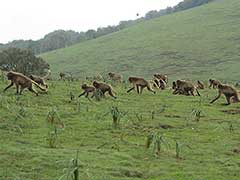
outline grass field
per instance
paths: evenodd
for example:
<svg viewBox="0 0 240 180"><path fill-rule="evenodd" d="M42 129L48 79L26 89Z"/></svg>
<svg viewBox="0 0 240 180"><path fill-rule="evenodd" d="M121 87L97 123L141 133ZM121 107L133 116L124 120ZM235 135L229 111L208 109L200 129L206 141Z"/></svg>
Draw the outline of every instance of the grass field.
<svg viewBox="0 0 240 180"><path fill-rule="evenodd" d="M115 100L108 96L100 101L93 99L91 101L84 97L74 99L70 102L70 94L77 95L81 93L80 86L81 81L71 82L49 81L50 88L48 94L41 94L37 97L26 90L22 96L14 95L15 89L10 89L6 92L0 94L0 179L9 180L50 180L67 179L67 174L72 168L72 159L76 157L78 150L78 163L79 179L103 180L113 179L117 180L130 179L158 179L170 180L174 179L191 180L200 180L204 179L213 180L238 180L240 176L240 144L239 140L240 134L240 104L233 104L229 106L224 106L225 101L223 97L213 105L208 104L210 100L216 96L216 90L208 89L200 91L202 96L189 97L178 95L172 95L170 90L158 91L155 95L145 90L141 96L134 92L126 93L128 85L113 86L118 98ZM117 107L121 115L120 124L114 128L111 107ZM53 127L47 120L48 113L54 122L60 121L64 123L64 129L58 124L55 134ZM146 150L146 140L149 135L154 135L152 144ZM8 84L0 81L0 90ZM160 151L155 150L153 146L160 147Z"/></svg>
<svg viewBox="0 0 240 180"><path fill-rule="evenodd" d="M181 12L172 14L144 22L118 32L93 40L62 49L40 55L50 63L54 76L61 72L73 72L74 75L83 77L100 73L104 75L110 71L118 71L126 76L131 75L137 75L147 77L152 77L152 74L157 72L169 74L170 79L181 78L185 79L191 77L193 79L214 77L219 79L231 81L238 81L240 74L239 70L240 66L239 56L240 48L239 42L240 38L240 26L239 22L240 18L240 0L217 0L211 3L195 8Z"/></svg>

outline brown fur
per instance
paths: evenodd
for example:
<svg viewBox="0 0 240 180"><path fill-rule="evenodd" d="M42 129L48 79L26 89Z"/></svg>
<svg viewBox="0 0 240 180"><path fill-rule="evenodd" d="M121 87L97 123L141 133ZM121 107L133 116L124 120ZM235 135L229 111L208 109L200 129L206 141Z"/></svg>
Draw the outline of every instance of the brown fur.
<svg viewBox="0 0 240 180"><path fill-rule="evenodd" d="M204 89L204 83L203 82L198 80L197 83L197 88L200 89Z"/></svg>
<svg viewBox="0 0 240 180"><path fill-rule="evenodd" d="M219 84L221 84L219 80L209 79L209 85L210 83L209 88L213 87L215 90L217 88Z"/></svg>
<svg viewBox="0 0 240 180"><path fill-rule="evenodd" d="M84 84L81 86L84 91L83 93L78 96L78 97L82 97L80 96L85 95L85 97L88 97L89 93L93 93L92 98L94 96L95 88L96 87L85 85L87 84Z"/></svg>
<svg viewBox="0 0 240 180"><path fill-rule="evenodd" d="M112 87L109 85L104 83L96 82L98 81L93 81L93 85L94 87L102 92L103 96L105 96L105 93L108 92L110 96L114 97L115 98L117 97L115 96L114 96Z"/></svg>
<svg viewBox="0 0 240 180"><path fill-rule="evenodd" d="M173 94L179 94L190 95L194 96L194 91L196 91L198 96L200 96L200 95L197 89L191 82L183 80L178 80L175 82L176 88L175 86Z"/></svg>
<svg viewBox="0 0 240 180"><path fill-rule="evenodd" d="M24 89L27 88L28 88L28 90L34 93L38 96L38 93L34 90L33 85L33 84L35 85L43 91L45 91L47 90L43 88L37 83L24 75L23 74L11 71L7 73L7 76L8 80L11 80L11 84L4 89L4 92L9 88L15 84L17 91L16 93L19 94L17 93L21 94ZM20 86L20 90L19 92L19 88Z"/></svg>
<svg viewBox="0 0 240 180"><path fill-rule="evenodd" d="M127 91L128 92L129 92L136 88L138 93L138 94L142 93L142 91L146 86L148 90L154 93L156 93L152 88L149 81L146 80L142 78L138 77L130 77L128 78L129 82L134 86ZM140 87L140 91L139 89Z"/></svg>
<svg viewBox="0 0 240 180"><path fill-rule="evenodd" d="M231 99L233 103L234 102L238 102L240 101L239 99L237 90L231 86L228 85L218 84L217 89L218 87L218 93L219 93L217 97L213 99L210 103L214 103L216 100L220 98L222 94L224 94L226 98L227 102L227 105L231 104Z"/></svg>
<svg viewBox="0 0 240 180"><path fill-rule="evenodd" d="M155 73L154 76L154 77L158 79L163 79L161 80L165 81L166 84L168 82L168 78L167 75Z"/></svg>
<svg viewBox="0 0 240 180"><path fill-rule="evenodd" d="M44 78L38 76L32 75L31 75L28 77L40 85L45 86L47 89L48 87L48 86L46 82L45 83Z"/></svg>
<svg viewBox="0 0 240 180"><path fill-rule="evenodd" d="M119 82L122 82L123 80L123 76L120 74L113 72L109 72L108 74L111 80Z"/></svg>
<svg viewBox="0 0 240 180"><path fill-rule="evenodd" d="M64 79L66 75L65 73L60 72L59 75L61 80L65 80Z"/></svg>

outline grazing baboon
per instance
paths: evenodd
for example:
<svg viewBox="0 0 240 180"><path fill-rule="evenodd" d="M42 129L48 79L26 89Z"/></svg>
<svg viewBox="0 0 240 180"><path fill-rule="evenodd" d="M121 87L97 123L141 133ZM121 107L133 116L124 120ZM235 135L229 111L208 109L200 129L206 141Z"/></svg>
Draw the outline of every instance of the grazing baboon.
<svg viewBox="0 0 240 180"><path fill-rule="evenodd" d="M80 96L85 95L85 97L88 97L89 93L93 93L91 97L95 96L94 95L95 89L95 87L91 86L86 85L88 84L84 84L80 87L85 91L78 96L78 97L82 97Z"/></svg>
<svg viewBox="0 0 240 180"><path fill-rule="evenodd" d="M138 94L142 93L142 91L146 86L147 88L147 89L155 94L156 93L152 88L149 81L146 80L142 78L138 77L130 77L129 76L128 81L134 86L127 91L128 93L134 89L136 88L138 93ZM139 89L140 86L140 91Z"/></svg>
<svg viewBox="0 0 240 180"><path fill-rule="evenodd" d="M28 88L28 90L34 93L38 96L38 92L35 91L33 87L33 84L37 86L41 90L46 92L46 89L43 88L37 83L24 75L23 74L11 71L7 73L7 76L8 80L11 80L11 84L4 89L4 92L9 88L15 84L17 91L16 93L19 94L17 93L21 94L24 89L27 88ZM20 93L19 90L19 86L20 88Z"/></svg>
<svg viewBox="0 0 240 180"><path fill-rule="evenodd" d="M108 74L111 80L121 82L123 81L123 76L120 74L113 72L109 72Z"/></svg>
<svg viewBox="0 0 240 180"><path fill-rule="evenodd" d="M217 87L220 83L220 81L219 80L209 79L209 85L210 83L209 88L213 87L215 90Z"/></svg>
<svg viewBox="0 0 240 180"><path fill-rule="evenodd" d="M110 96L113 96L111 97L116 98L116 96L114 96L112 87L109 85L104 83L96 82L98 81L93 81L93 85L96 89L101 91L104 97L105 95L105 93L108 92Z"/></svg>
<svg viewBox="0 0 240 180"><path fill-rule="evenodd" d="M161 80L165 81L166 84L168 82L168 78L167 75L155 73L154 76L154 77L158 79L163 79Z"/></svg>
<svg viewBox="0 0 240 180"><path fill-rule="evenodd" d="M203 82L198 80L197 83L197 88L200 89L204 89L204 83Z"/></svg>
<svg viewBox="0 0 240 180"><path fill-rule="evenodd" d="M45 86L47 89L48 87L48 85L47 84L42 77L37 76L33 75L31 75L28 77L40 85Z"/></svg>
<svg viewBox="0 0 240 180"><path fill-rule="evenodd" d="M61 80L65 80L64 79L66 75L65 73L60 72L59 75Z"/></svg>
<svg viewBox="0 0 240 180"><path fill-rule="evenodd" d="M228 85L218 84L217 89L218 87L218 93L219 93L217 97L213 99L210 103L214 103L216 100L220 98L222 94L224 94L226 98L227 102L226 106L227 105L231 104L231 99L233 103L238 102L240 101L239 99L237 90L231 86Z"/></svg>
<svg viewBox="0 0 240 180"><path fill-rule="evenodd" d="M196 91L198 96L200 96L200 95L197 89L191 82L183 80L177 80L175 84L176 86L174 91L173 94L179 94L190 95L194 96L194 91Z"/></svg>

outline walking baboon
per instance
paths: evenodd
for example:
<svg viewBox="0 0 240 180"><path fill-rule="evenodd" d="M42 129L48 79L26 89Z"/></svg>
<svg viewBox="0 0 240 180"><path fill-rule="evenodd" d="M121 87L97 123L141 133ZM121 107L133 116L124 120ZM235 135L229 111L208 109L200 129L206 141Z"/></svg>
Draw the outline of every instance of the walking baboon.
<svg viewBox="0 0 240 180"><path fill-rule="evenodd" d="M209 79L209 85L210 83L209 88L213 87L215 90L217 87L220 83L220 81L219 80Z"/></svg>
<svg viewBox="0 0 240 180"><path fill-rule="evenodd" d="M204 89L204 83L203 82L198 80L197 83L197 88L200 89Z"/></svg>
<svg viewBox="0 0 240 180"><path fill-rule="evenodd" d="M80 96L85 95L85 97L88 97L89 93L93 93L91 97L95 96L94 95L95 89L95 87L91 86L86 85L88 84L84 84L81 86L84 91L84 92L79 95L78 97L82 97Z"/></svg>
<svg viewBox="0 0 240 180"><path fill-rule="evenodd" d="M120 74L113 72L109 72L108 74L111 80L121 82L123 81L123 76Z"/></svg>
<svg viewBox="0 0 240 180"><path fill-rule="evenodd" d="M40 85L45 86L47 89L48 87L48 85L47 84L42 77L37 76L33 75L31 75L28 77Z"/></svg>
<svg viewBox="0 0 240 180"><path fill-rule="evenodd" d="M210 103L214 103L216 100L220 98L222 94L224 94L226 98L227 102L226 106L227 105L231 104L231 99L233 103L238 102L240 101L239 99L237 90L231 86L228 85L218 84L217 89L218 87L218 96L211 101Z"/></svg>
<svg viewBox="0 0 240 180"><path fill-rule="evenodd" d="M93 85L96 89L101 91L104 97L105 95L105 93L108 92L110 96L113 96L111 97L116 98L116 96L114 96L112 87L109 85L104 83L96 82L98 81L93 81Z"/></svg>
<svg viewBox="0 0 240 180"><path fill-rule="evenodd" d="M155 73L154 76L154 77L158 79L163 79L161 80L165 81L166 84L168 82L168 78L167 75Z"/></svg>
<svg viewBox="0 0 240 180"><path fill-rule="evenodd" d="M142 93L142 91L146 86L147 88L147 89L155 94L156 93L152 88L149 81L146 80L142 78L138 77L130 77L129 76L128 81L134 86L127 91L128 93L134 89L136 88L138 93L138 94ZM139 89L140 87L140 91Z"/></svg>
<svg viewBox="0 0 240 180"><path fill-rule="evenodd" d="M23 74L11 71L7 73L7 76L8 80L11 80L11 84L4 89L4 92L9 88L13 86L15 84L17 91L16 93L19 94L17 93L21 94L24 89L27 88L28 88L28 90L34 93L38 96L38 92L35 91L33 87L33 84L37 86L41 90L46 92L46 89L43 88L37 83L24 75ZM20 90L19 92L19 88L20 86Z"/></svg>
<svg viewBox="0 0 240 180"><path fill-rule="evenodd" d="M193 95L194 97L194 91L196 91L198 96L200 96L200 95L197 89L191 82L184 80L177 80L175 84L176 86L174 91L173 94L180 94L189 95Z"/></svg>

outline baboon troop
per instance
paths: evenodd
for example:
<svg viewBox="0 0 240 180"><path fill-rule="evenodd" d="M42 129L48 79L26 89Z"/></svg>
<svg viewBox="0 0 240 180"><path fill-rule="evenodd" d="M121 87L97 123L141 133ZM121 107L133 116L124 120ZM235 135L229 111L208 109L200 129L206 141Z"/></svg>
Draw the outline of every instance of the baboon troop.
<svg viewBox="0 0 240 180"><path fill-rule="evenodd" d="M109 72L108 75L112 81L121 82L123 81L123 76L120 74L113 72Z"/></svg>
<svg viewBox="0 0 240 180"><path fill-rule="evenodd" d="M108 92L110 96L113 96L111 97L116 98L116 96L114 96L112 87L109 85L105 83L101 83L96 81L93 81L93 86L97 89L95 90L100 90L100 91L104 97L105 95L105 93Z"/></svg>
<svg viewBox="0 0 240 180"><path fill-rule="evenodd" d="M238 93L236 89L228 85L220 84L217 85L218 91L218 96L211 101L210 103L213 103L220 98L222 94L225 95L227 101L227 105L231 104L231 102L235 103L240 101L238 95Z"/></svg>
<svg viewBox="0 0 240 180"><path fill-rule="evenodd" d="M90 86L86 85L88 84L84 84L80 87L85 91L78 96L78 97L82 97L80 96L85 95L85 97L88 97L89 93L93 93L92 94L91 98L92 97L94 96L95 88L96 87Z"/></svg>
<svg viewBox="0 0 240 180"><path fill-rule="evenodd" d="M134 89L136 89L138 94L141 94L143 89L146 87L147 87L147 89L155 94L156 93L152 88L150 82L142 78L138 77L129 77L128 80L130 83L131 84L134 86L127 91L128 93Z"/></svg>
<svg viewBox="0 0 240 180"><path fill-rule="evenodd" d="M13 86L15 83L16 89L17 89L16 94L22 94L22 91L26 88L28 88L28 90L36 94L36 96L38 96L38 92L33 88L33 84L37 86L41 90L46 92L46 89L43 88L37 83L26 76L20 73L15 72L11 71L7 73L7 77L11 82L11 84L4 89L4 92L9 88ZM20 92L19 90L20 87Z"/></svg>

